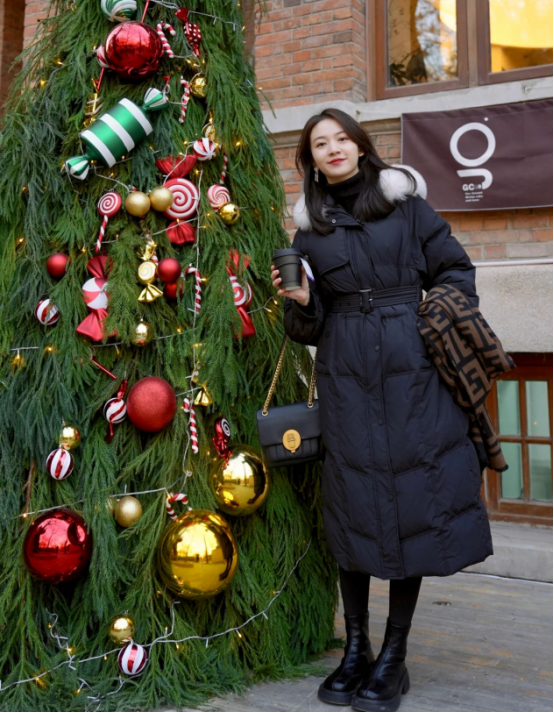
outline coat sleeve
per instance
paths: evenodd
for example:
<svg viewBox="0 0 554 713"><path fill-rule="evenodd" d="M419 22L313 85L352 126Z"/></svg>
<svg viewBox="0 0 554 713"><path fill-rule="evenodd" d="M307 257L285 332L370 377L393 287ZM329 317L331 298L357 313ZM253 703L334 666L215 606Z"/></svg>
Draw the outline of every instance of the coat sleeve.
<svg viewBox="0 0 554 713"><path fill-rule="evenodd" d="M287 335L294 341L302 344L316 346L322 331L328 311L317 287L313 281L309 280L310 294L310 301L306 307L301 306L296 300L285 298L284 307L284 328ZM304 254L301 231L297 231L292 246L298 249Z"/></svg>
<svg viewBox="0 0 554 713"><path fill-rule="evenodd" d="M476 292L475 277L476 270L465 250L456 238L452 236L449 224L421 198L415 198L416 205L415 222L417 234L421 243L426 265L426 276L424 280L423 289L428 292L433 286L444 284L452 285L466 296L473 308L479 308L479 299Z"/></svg>

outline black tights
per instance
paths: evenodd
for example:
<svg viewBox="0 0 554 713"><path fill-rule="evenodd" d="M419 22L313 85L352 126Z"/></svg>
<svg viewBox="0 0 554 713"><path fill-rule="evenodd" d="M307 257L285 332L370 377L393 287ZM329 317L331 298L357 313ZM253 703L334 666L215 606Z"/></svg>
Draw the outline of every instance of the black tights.
<svg viewBox="0 0 554 713"><path fill-rule="evenodd" d="M416 605L422 580L421 577L390 581L389 604L389 618L392 623L401 626L410 626ZM340 584L346 616L362 615L367 611L368 605L370 582L370 575L357 572L351 572L339 568Z"/></svg>

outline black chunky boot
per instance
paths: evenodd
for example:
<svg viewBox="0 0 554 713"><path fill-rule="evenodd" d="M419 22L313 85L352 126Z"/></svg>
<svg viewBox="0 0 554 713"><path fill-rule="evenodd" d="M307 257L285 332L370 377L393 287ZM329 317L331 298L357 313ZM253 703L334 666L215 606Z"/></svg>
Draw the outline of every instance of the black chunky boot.
<svg viewBox="0 0 554 713"><path fill-rule="evenodd" d="M401 695L408 692L410 685L409 677L405 662L408 636L411 626L398 626L387 620L386 632L382 648L376 661L369 673L362 682L352 699L352 709L360 711L397 711L400 705Z"/></svg>
<svg viewBox="0 0 554 713"><path fill-rule="evenodd" d="M325 679L318 689L318 698L324 702L341 705L349 705L353 695L363 679L369 672L370 666L374 661L374 657L369 639L368 624L369 615L367 611L364 615L345 616L347 639L344 656L339 667Z"/></svg>

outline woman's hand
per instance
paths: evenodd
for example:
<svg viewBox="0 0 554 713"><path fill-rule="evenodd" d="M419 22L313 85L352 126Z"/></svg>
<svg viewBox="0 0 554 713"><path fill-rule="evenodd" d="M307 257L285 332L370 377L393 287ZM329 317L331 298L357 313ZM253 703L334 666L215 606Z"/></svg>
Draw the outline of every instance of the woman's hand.
<svg viewBox="0 0 554 713"><path fill-rule="evenodd" d="M308 279L306 272L303 266L301 266L302 280L302 285L300 289L291 290L279 289L279 286L282 280L279 276L279 270L276 270L274 265L271 265L271 277L273 281L273 286L277 288L277 292L278 296L283 296L288 297L299 302L300 305L307 306L310 300L310 293Z"/></svg>

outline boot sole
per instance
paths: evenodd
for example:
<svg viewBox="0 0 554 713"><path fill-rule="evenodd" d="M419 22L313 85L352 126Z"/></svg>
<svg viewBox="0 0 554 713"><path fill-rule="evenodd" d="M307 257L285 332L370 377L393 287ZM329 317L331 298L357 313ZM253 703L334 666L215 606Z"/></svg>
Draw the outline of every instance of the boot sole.
<svg viewBox="0 0 554 713"><path fill-rule="evenodd" d="M359 711L382 712L392 712L397 711L400 706L402 695L408 693L410 686L408 671L406 670L401 682L398 692L392 698L384 700L375 700L373 701L353 695L351 705L353 709Z"/></svg>
<svg viewBox="0 0 554 713"><path fill-rule="evenodd" d="M355 692L347 693L327 690L322 683L318 690L318 699L324 702L336 705L346 706L350 705Z"/></svg>

